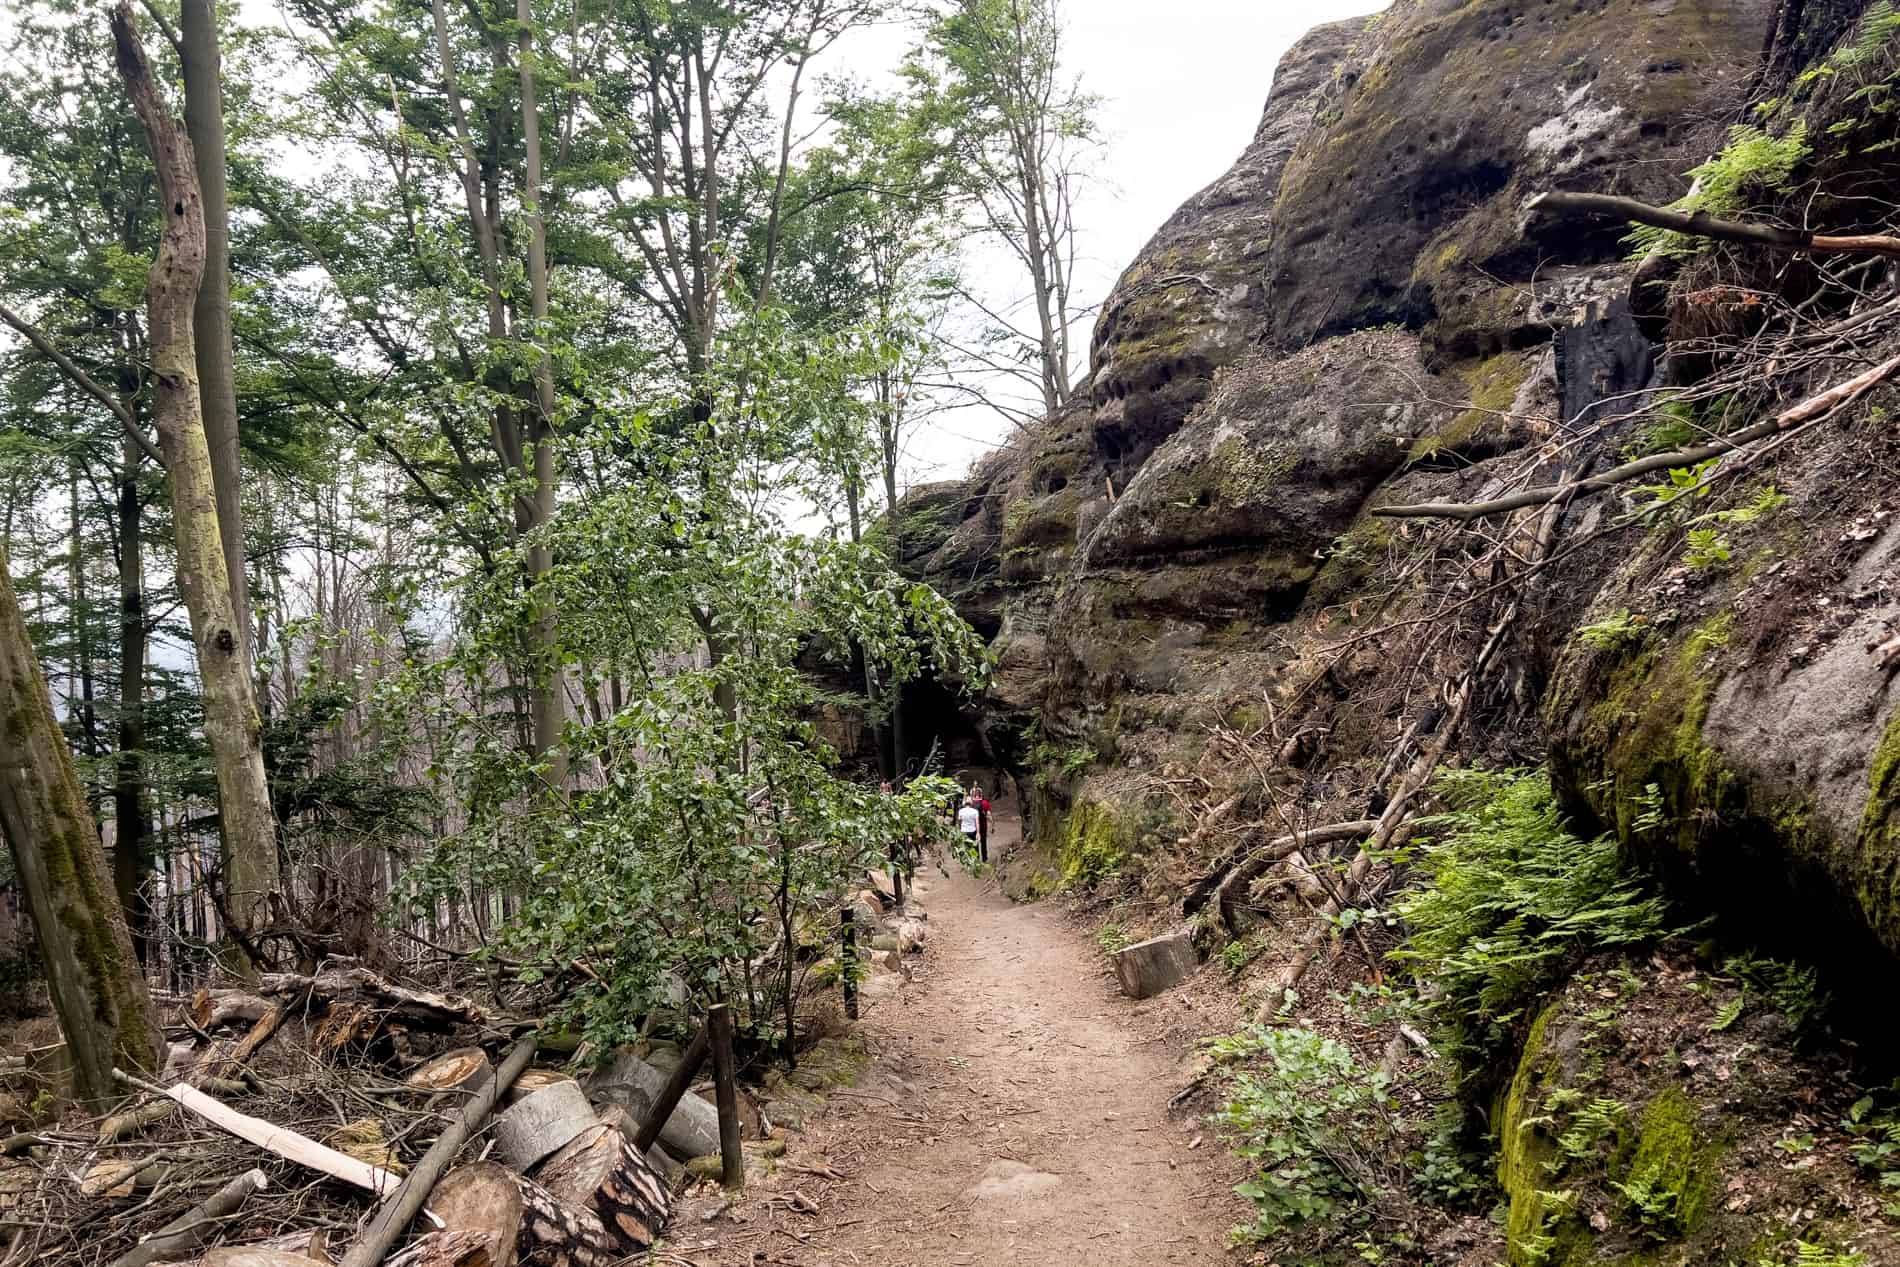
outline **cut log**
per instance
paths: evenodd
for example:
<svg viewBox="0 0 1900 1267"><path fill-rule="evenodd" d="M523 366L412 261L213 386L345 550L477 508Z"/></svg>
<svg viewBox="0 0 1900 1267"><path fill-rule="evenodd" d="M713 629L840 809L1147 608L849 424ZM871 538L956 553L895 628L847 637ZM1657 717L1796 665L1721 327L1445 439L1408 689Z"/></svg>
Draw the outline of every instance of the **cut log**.
<svg viewBox="0 0 1900 1267"><path fill-rule="evenodd" d="M615 1104L602 1107L600 1114L601 1122L617 1130L641 1152L650 1167L670 1186L685 1173L685 1166L669 1154L656 1142L642 1148L643 1131L641 1123L626 1109Z"/></svg>
<svg viewBox="0 0 1900 1267"><path fill-rule="evenodd" d="M595 1101L620 1105L651 1130L652 1109L667 1088L668 1076L630 1052L622 1051L611 1064L591 1077L586 1088ZM659 1128L658 1140L673 1154L687 1160L719 1151L719 1118L714 1106L693 1095L683 1095Z"/></svg>
<svg viewBox="0 0 1900 1267"><path fill-rule="evenodd" d="M1186 979L1198 966L1198 958L1192 944L1191 934L1184 930L1159 936L1123 949L1114 956L1115 968L1123 993L1131 998L1142 999L1161 993Z"/></svg>
<svg viewBox="0 0 1900 1267"><path fill-rule="evenodd" d="M316 1267L318 1260L302 1255L258 1247L231 1247L212 1250L199 1261L198 1267Z"/></svg>
<svg viewBox="0 0 1900 1267"><path fill-rule="evenodd" d="M135 1135L147 1127L170 1116L176 1111L177 1105L170 1099L159 1099L138 1105L102 1120L97 1140L101 1144L117 1142Z"/></svg>
<svg viewBox="0 0 1900 1267"><path fill-rule="evenodd" d="M213 1250L206 1256L209 1260L217 1255L248 1251L252 1252L265 1251L287 1254L326 1266L334 1261L329 1251L329 1235L323 1228L301 1230L284 1234L234 1249ZM217 1263L207 1262L206 1267L219 1267Z"/></svg>
<svg viewBox="0 0 1900 1267"><path fill-rule="evenodd" d="M515 1085L509 1089L508 1100L513 1103L556 1083L575 1082L573 1075L558 1070L540 1069L531 1069L524 1072L516 1081Z"/></svg>
<svg viewBox="0 0 1900 1267"><path fill-rule="evenodd" d="M624 1257L595 1214L563 1205L541 1186L493 1162L477 1162L452 1171L436 1187L429 1201L430 1211L443 1222L442 1232L468 1232L478 1234L495 1267L609 1267Z"/></svg>
<svg viewBox="0 0 1900 1267"><path fill-rule="evenodd" d="M533 1178L564 1205L593 1212L624 1254L650 1247L665 1224L671 1207L667 1185L626 1136L612 1123L602 1121L587 1129L540 1166Z"/></svg>
<svg viewBox="0 0 1900 1267"><path fill-rule="evenodd" d="M548 1086L524 1098L496 1118L494 1131L499 1158L515 1169L525 1172L598 1123L597 1115L578 1083L570 1081Z"/></svg>
<svg viewBox="0 0 1900 1267"><path fill-rule="evenodd" d="M435 1232L422 1237L386 1261L385 1267L496 1267L486 1238L474 1232Z"/></svg>
<svg viewBox="0 0 1900 1267"><path fill-rule="evenodd" d="M471 1089L493 1073L493 1067L485 1053L479 1047L465 1047L449 1051L427 1062L407 1076L404 1081L407 1086L430 1092Z"/></svg>
<svg viewBox="0 0 1900 1267"><path fill-rule="evenodd" d="M531 1032L519 1039L504 1059L494 1078L476 1090L418 1163L402 1187L381 1208L345 1254L342 1267L378 1267L394 1241L423 1208L439 1177L471 1134L487 1119L500 1092L525 1069L536 1051L536 1036Z"/></svg>
<svg viewBox="0 0 1900 1267"><path fill-rule="evenodd" d="M169 1163L158 1157L129 1159L103 1159L90 1166L82 1177L79 1186L80 1194L91 1197L123 1198L154 1187L169 1169Z"/></svg>

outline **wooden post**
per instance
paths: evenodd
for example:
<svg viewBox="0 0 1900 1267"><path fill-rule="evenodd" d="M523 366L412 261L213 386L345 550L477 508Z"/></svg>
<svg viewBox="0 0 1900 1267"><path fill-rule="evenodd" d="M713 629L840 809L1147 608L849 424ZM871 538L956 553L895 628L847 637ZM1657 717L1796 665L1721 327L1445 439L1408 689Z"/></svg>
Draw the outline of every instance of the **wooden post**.
<svg viewBox="0 0 1900 1267"><path fill-rule="evenodd" d="M904 902L904 872L900 844L891 842L888 852L895 904L901 906Z"/></svg>
<svg viewBox="0 0 1900 1267"><path fill-rule="evenodd" d="M723 1184L730 1188L742 1187L744 1179L744 1161L741 1148L732 1024L728 1005L720 1002L709 1009L707 1019L716 1086L716 1102L719 1120Z"/></svg>
<svg viewBox="0 0 1900 1267"><path fill-rule="evenodd" d="M854 1020L859 1018L859 1006L858 987L856 979L857 957L855 918L854 905L846 904L840 911L841 950L840 955L840 974L845 1012L848 1018Z"/></svg>
<svg viewBox="0 0 1900 1267"><path fill-rule="evenodd" d="M635 1141L635 1149L643 1156L658 1141L666 1125L706 1059L711 1043L709 1023L702 1025L681 1056L640 1125Z"/></svg>

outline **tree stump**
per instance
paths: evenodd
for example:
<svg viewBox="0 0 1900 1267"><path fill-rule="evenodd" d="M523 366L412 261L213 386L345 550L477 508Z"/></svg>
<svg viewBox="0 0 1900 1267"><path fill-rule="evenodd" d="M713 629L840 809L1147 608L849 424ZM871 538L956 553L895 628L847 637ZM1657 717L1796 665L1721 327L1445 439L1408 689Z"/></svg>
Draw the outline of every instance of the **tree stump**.
<svg viewBox="0 0 1900 1267"><path fill-rule="evenodd" d="M610 1267L625 1257L594 1213L564 1205L543 1187L492 1162L476 1162L445 1175L432 1193L427 1207L443 1222L442 1233L471 1233L479 1238L492 1267L514 1267L531 1263L536 1267Z"/></svg>
<svg viewBox="0 0 1900 1267"><path fill-rule="evenodd" d="M486 1054L479 1047L465 1047L452 1050L429 1060L406 1077L405 1085L424 1091L435 1092L470 1089L479 1086L486 1077L492 1075L492 1066Z"/></svg>
<svg viewBox="0 0 1900 1267"><path fill-rule="evenodd" d="M494 1128L498 1156L516 1170L525 1172L597 1123L597 1115L578 1083L570 1080L553 1084L525 1097L496 1118Z"/></svg>
<svg viewBox="0 0 1900 1267"><path fill-rule="evenodd" d="M615 1125L604 1121L583 1132L541 1166L533 1178L564 1205L593 1212L607 1232L618 1241L623 1254L650 1247L665 1225L670 1211L670 1195L663 1180Z"/></svg>
<svg viewBox="0 0 1900 1267"><path fill-rule="evenodd" d="M509 1090L507 1097L509 1103L515 1103L534 1093L558 1083L571 1083L576 1081L572 1075L557 1070L541 1069L529 1069L520 1076Z"/></svg>
<svg viewBox="0 0 1900 1267"><path fill-rule="evenodd" d="M1180 931L1156 937L1121 950L1115 956L1115 968L1123 994L1138 999L1147 998L1171 988L1193 973L1198 966L1198 960L1189 931Z"/></svg>

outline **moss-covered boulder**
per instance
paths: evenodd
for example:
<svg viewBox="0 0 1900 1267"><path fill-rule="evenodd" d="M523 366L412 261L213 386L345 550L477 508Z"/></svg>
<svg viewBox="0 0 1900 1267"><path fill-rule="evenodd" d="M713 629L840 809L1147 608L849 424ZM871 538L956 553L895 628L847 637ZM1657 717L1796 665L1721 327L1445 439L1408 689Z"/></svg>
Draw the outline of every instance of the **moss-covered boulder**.
<svg viewBox="0 0 1900 1267"><path fill-rule="evenodd" d="M1838 1062L1804 1052L1789 1018L1722 970L1683 958L1594 963L1548 1002L1530 1025L1516 1072L1494 1109L1511 1267L1561 1267L1783 1262L1796 1241L1884 1263L1900 1248L1890 1228L1866 1217L1879 1207L1878 1181L1850 1156L1851 1136L1835 1126L1857 1094Z"/></svg>

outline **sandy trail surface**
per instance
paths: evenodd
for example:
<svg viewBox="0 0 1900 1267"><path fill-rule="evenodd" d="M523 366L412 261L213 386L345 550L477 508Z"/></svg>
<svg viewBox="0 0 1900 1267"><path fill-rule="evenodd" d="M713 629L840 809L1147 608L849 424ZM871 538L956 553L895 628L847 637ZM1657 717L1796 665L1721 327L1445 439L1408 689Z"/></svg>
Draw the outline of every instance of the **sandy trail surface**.
<svg viewBox="0 0 1900 1267"><path fill-rule="evenodd" d="M915 981L867 1006L862 1026L874 1063L856 1089L835 1094L831 1108L801 1136L765 1191L715 1221L743 1220L717 1261L906 1267L1027 1264L1102 1267L1225 1261L1226 1230L1241 1212L1231 1192L1232 1163L1204 1125L1168 1115L1167 1102L1184 1078L1180 1063L1148 1034L1143 1009L1118 995L1101 953L1054 906L1013 905L990 881L924 866L917 904L927 911L932 931L927 953L912 958ZM999 817L993 851L1010 847L1016 825ZM690 1243L697 1231L689 1214L674 1236Z"/></svg>

